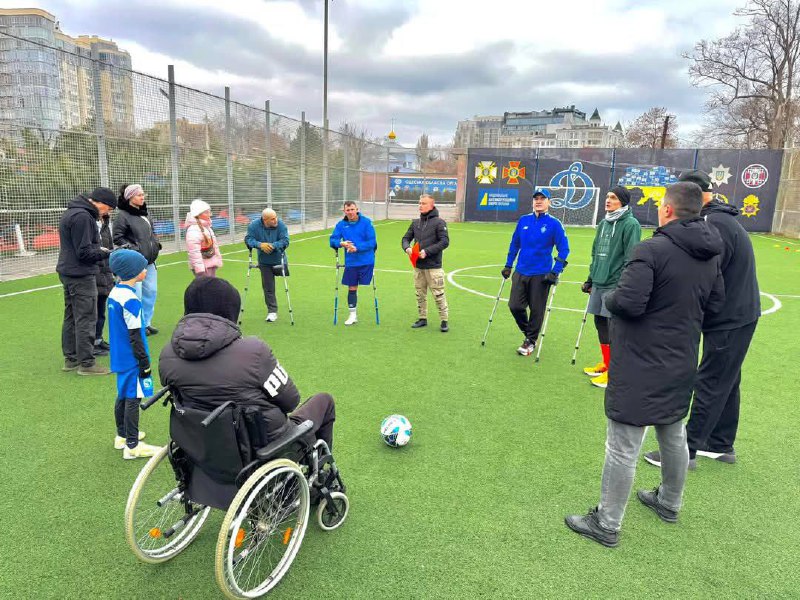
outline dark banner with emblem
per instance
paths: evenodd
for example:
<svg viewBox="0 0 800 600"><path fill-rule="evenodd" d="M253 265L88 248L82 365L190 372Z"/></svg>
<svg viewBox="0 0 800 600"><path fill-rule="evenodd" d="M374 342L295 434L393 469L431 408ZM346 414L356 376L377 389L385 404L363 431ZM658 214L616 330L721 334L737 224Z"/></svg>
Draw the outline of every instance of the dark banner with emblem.
<svg viewBox="0 0 800 600"><path fill-rule="evenodd" d="M471 221L489 221L512 222L531 211L532 193L538 189L546 189L551 195L551 213L567 225L594 225L604 216L604 197L612 186L621 185L631 190L633 212L644 226L657 226L657 211L667 186L675 182L682 171L697 168L710 174L715 198L739 208L741 224L750 232L770 232L774 215L783 153L779 150L590 149L493 149L469 149L465 202L465 219Z"/></svg>

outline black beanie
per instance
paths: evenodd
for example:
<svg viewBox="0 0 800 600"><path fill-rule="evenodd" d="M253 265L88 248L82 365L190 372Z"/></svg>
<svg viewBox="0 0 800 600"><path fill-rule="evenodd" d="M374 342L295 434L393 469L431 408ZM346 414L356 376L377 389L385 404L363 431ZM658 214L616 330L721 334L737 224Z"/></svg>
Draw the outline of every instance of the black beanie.
<svg viewBox="0 0 800 600"><path fill-rule="evenodd" d="M118 203L117 198L110 189L103 187L98 187L93 190L90 195L89 198L95 202L102 203L112 208L117 208Z"/></svg>
<svg viewBox="0 0 800 600"><path fill-rule="evenodd" d="M616 186L609 191L614 194L620 201L623 206L628 206L631 200L629 191L627 188L620 186Z"/></svg>
<svg viewBox="0 0 800 600"><path fill-rule="evenodd" d="M237 322L241 305L241 299L238 291L226 280L214 277L201 276L195 279L185 290L184 299L185 314L196 313L208 313L216 315L235 323Z"/></svg>

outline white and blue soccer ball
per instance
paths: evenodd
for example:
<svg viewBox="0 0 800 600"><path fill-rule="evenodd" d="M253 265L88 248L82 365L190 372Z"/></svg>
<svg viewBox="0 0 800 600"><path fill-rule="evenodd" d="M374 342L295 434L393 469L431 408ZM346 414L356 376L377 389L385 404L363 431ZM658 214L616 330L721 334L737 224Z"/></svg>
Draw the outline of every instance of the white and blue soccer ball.
<svg viewBox="0 0 800 600"><path fill-rule="evenodd" d="M407 445L411 439L412 431L412 426L409 420L404 416L395 414L387 417L382 421L380 431L383 441L388 445L392 447L399 447Z"/></svg>

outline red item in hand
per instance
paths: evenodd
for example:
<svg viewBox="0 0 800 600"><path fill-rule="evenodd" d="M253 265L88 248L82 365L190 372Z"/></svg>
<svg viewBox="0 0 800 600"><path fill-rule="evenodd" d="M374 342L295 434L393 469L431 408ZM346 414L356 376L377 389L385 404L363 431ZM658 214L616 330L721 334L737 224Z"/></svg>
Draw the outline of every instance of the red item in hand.
<svg viewBox="0 0 800 600"><path fill-rule="evenodd" d="M409 256L412 266L416 268L417 261L420 254L420 249L418 241L412 248L412 252L410 256Z"/></svg>

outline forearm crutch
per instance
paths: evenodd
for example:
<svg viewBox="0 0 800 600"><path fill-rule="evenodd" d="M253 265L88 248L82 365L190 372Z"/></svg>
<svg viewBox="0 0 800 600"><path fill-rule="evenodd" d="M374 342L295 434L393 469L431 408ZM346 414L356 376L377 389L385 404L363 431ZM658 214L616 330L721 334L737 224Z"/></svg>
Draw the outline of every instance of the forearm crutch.
<svg viewBox="0 0 800 600"><path fill-rule="evenodd" d="M493 321L499 301L503 291L507 279L502 277L501 285L495 300L489 319L488 323L481 342L481 347L485 346L485 343L488 335L489 329Z"/></svg>
<svg viewBox="0 0 800 600"><path fill-rule="evenodd" d="M281 254L281 259L282 277L284 284L285 291L287 300L287 304L290 317L290 321L292 326L294 325L293 312L291 303L287 277L288 273L287 262L284 251Z"/></svg>
<svg viewBox="0 0 800 600"><path fill-rule="evenodd" d="M237 324L241 326L245 308L249 288L250 280L251 270L254 266L252 262L252 257L253 249L249 247L249 253L247 270L246 281L242 298L238 322Z"/></svg>
<svg viewBox="0 0 800 600"><path fill-rule="evenodd" d="M374 267L373 270L372 282L374 301L375 311L376 325L380 325L379 314L379 308L377 295L376 280L374 271Z"/></svg>
<svg viewBox="0 0 800 600"><path fill-rule="evenodd" d="M335 263L335 289L334 308L333 325L337 325L338 319L338 300L339 276L338 274L340 269L339 252L338 247L335 251L336 262Z"/></svg>
<svg viewBox="0 0 800 600"><path fill-rule="evenodd" d="M573 356L571 362L572 365L575 365L580 343L584 329L588 314L589 298L587 298L587 301L578 335L576 342Z"/></svg>
<svg viewBox="0 0 800 600"><path fill-rule="evenodd" d="M539 362L539 360L543 344L544 338L545 337L550 315L552 310L552 305L556 290L556 284L552 284L549 293L549 299L543 324L537 343L537 351L535 359L535 362Z"/></svg>

